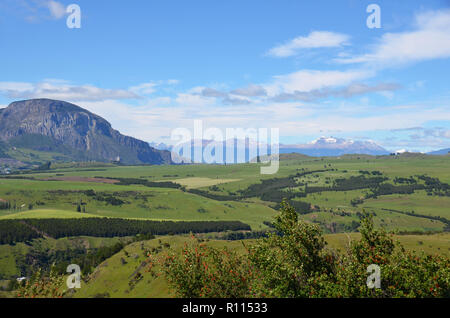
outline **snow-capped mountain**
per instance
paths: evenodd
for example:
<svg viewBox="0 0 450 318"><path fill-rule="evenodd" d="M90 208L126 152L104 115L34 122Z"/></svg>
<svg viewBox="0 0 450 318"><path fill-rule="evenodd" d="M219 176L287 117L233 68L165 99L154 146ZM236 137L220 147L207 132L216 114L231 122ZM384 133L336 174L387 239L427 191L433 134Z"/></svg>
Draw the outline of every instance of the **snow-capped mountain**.
<svg viewBox="0 0 450 318"><path fill-rule="evenodd" d="M310 144L318 145L319 144L331 144L344 143L345 141L344 139L340 139L332 137L321 137L309 143Z"/></svg>
<svg viewBox="0 0 450 318"><path fill-rule="evenodd" d="M162 143L150 142L149 145L154 148L160 150L171 150L172 146L161 142Z"/></svg>
<svg viewBox="0 0 450 318"><path fill-rule="evenodd" d="M151 146L161 150L169 150L175 153L175 157L182 158L184 163L193 162L205 162L205 157L200 160L194 156L197 153L211 153L214 157L214 149L222 148L223 154L223 162L232 163L241 163L255 160L256 156L261 154L261 146L267 147L270 155L270 148L266 145L259 145L254 141L248 139L237 141L231 145L224 141L219 142L208 140L195 140L191 141L190 149L191 153L187 156L180 151L183 145L176 147L160 143L150 143ZM310 156L338 156L346 154L355 154L386 155L391 153L373 141L362 141L332 137L321 137L306 144L279 145L279 153L298 153ZM234 153L234 157L231 161L227 155L232 149ZM190 147L188 142L185 146ZM233 142L233 140L228 140L228 142Z"/></svg>
<svg viewBox="0 0 450 318"><path fill-rule="evenodd" d="M339 156L345 154L358 154L381 155L389 154L389 151L388 151L373 141L362 141L332 137L322 137L305 144L280 145L280 153L299 153L311 156Z"/></svg>

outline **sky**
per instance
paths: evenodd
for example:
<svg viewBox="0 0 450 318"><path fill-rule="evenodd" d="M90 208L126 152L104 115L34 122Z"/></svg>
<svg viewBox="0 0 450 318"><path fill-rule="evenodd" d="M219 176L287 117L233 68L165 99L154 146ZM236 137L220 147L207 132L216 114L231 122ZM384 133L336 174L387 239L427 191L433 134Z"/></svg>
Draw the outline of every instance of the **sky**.
<svg viewBox="0 0 450 318"><path fill-rule="evenodd" d="M428 151L450 147L450 0L415 1L411 0L387 1L342 0L338 1L248 0L134 0L130 1L80 0L1 0L0 8L0 108L14 101L35 98L50 98L72 102L105 118L120 132L150 142L172 143L170 137L173 130L180 127L193 130L194 120L202 120L205 128L279 128L281 144L305 143L324 135L357 140L372 140L389 150ZM74 21L66 9L72 3L80 7L80 28L68 28L67 20ZM367 12L367 7L375 3L380 10L379 28L369 28L367 21L374 11Z"/></svg>

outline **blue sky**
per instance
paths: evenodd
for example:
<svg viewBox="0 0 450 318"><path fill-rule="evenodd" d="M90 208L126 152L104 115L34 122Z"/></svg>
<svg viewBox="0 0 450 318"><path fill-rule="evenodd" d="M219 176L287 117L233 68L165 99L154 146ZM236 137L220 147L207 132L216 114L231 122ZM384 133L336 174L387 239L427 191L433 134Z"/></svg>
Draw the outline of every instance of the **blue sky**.
<svg viewBox="0 0 450 318"><path fill-rule="evenodd" d="M375 141L389 150L405 149L419 151L426 151L450 147L450 1L361 1L357 0L327 1L237 1L231 0L187 1L33 0L2 0L0 4L0 107L6 107L11 101L32 98L53 98L73 102L108 119L115 128L126 134L148 141L170 142L171 131L178 127L192 128L194 119L202 119L205 127L280 128L281 143L304 143L321 136L331 136ZM81 9L81 29L69 29L66 25L66 6L77 3ZM381 10L381 28L368 29L366 7L372 3L378 4Z"/></svg>

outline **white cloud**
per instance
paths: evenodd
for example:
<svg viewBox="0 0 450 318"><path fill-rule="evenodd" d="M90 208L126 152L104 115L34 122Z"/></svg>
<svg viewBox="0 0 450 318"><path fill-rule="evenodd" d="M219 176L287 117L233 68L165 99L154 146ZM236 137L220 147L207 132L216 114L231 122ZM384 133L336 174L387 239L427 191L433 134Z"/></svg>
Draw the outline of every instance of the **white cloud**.
<svg viewBox="0 0 450 318"><path fill-rule="evenodd" d="M393 92L401 87L400 85L393 83L380 83L371 86L363 83L352 83L344 88L336 89L332 89L327 87L323 89L315 90L304 92L297 91L293 93L282 93L271 98L277 101L297 100L304 101L313 101L319 99L333 97L338 97L349 98L358 95L369 93L378 93L388 98L392 98Z"/></svg>
<svg viewBox="0 0 450 318"><path fill-rule="evenodd" d="M279 127L281 136L320 135L325 128L329 131L347 133L374 131L387 131L420 126L429 121L450 121L449 105L437 107L430 104L405 105L389 106L369 105L361 106L357 102L336 104L331 108L326 105L311 103L307 105L300 102L282 102L255 101L250 105L235 105L231 103L226 107L222 107L217 98L210 98L195 94L179 94L177 98L172 100L144 100L141 106L132 106L120 101L109 101L87 102L79 104L104 117L112 123L115 128L126 134L148 141L161 141L163 136L170 136L172 129L179 127L187 128L192 130L194 119L203 120L204 126L222 129L236 127L256 128ZM439 132L439 138L448 138L449 133L448 129Z"/></svg>
<svg viewBox="0 0 450 318"><path fill-rule="evenodd" d="M129 88L129 91L133 92L139 95L150 95L157 91L157 87L165 86L169 85L170 86L175 85L179 83L179 81L174 79L170 79L168 80L162 80L139 84L140 85L133 86Z"/></svg>
<svg viewBox="0 0 450 318"><path fill-rule="evenodd" d="M139 84L128 89L106 89L87 84L83 85L75 85L65 80L53 79L46 79L39 83L17 82L0 82L0 95L13 99L22 99L45 98L61 100L74 102L81 101L97 101L106 100L129 99L142 99L144 95L149 95L155 92L157 87L164 85L173 85L179 82L175 80L159 81ZM169 97L161 99L162 100L166 99Z"/></svg>
<svg viewBox="0 0 450 318"><path fill-rule="evenodd" d="M179 93L176 98L175 101L179 104L184 105L189 107L194 106L202 107L205 106L215 106L216 104L216 98L214 97L209 97L197 94L183 93Z"/></svg>
<svg viewBox="0 0 450 318"><path fill-rule="evenodd" d="M110 100L86 102L79 103L80 106L89 110L94 113L99 115L110 121L113 127L123 133L147 141L155 141L162 140L163 136L170 136L173 129L181 127L193 129L194 120L198 119L203 120L205 127L216 127L224 130L229 127L281 127L279 123L286 123L286 127L298 127L298 123L292 118L302 118L312 114L312 110L299 107L299 103L286 103L256 104L251 106L231 105L225 107L215 104L215 99L206 98L200 95L181 94L174 100L161 102L153 100L146 100L139 106L133 106L119 100ZM271 118L270 123L266 118Z"/></svg>
<svg viewBox="0 0 450 318"><path fill-rule="evenodd" d="M266 90L261 86L252 84L244 88L239 88L232 91L229 93L236 95L250 97L255 97L268 95L267 94Z"/></svg>
<svg viewBox="0 0 450 318"><path fill-rule="evenodd" d="M135 99L141 97L131 91L120 89L105 89L89 85L71 85L64 81L47 81L45 82L36 83L16 82L0 82L0 94L12 99L22 99L43 98L47 98L74 102L79 101L96 101L108 99Z"/></svg>
<svg viewBox="0 0 450 318"><path fill-rule="evenodd" d="M225 92L212 88L207 87L200 90L199 94L204 97L215 98L221 98L224 105L247 105L253 102L248 98L242 98L241 96L248 97L244 94L253 94L257 93L256 91L252 92L245 89L233 91L229 93ZM197 91L198 87L191 91ZM193 95L198 94L197 92ZM263 89L262 87L259 89Z"/></svg>
<svg viewBox="0 0 450 318"><path fill-rule="evenodd" d="M33 84L24 82L0 82L0 92L5 93L10 93L12 94L16 92L20 92L29 91L33 89L34 88Z"/></svg>
<svg viewBox="0 0 450 318"><path fill-rule="evenodd" d="M25 21L32 23L39 22L43 20L53 19L58 20L66 16L67 14L65 5L59 1L55 0L2 0L0 4L0 9L9 11L14 14L18 14L24 16Z"/></svg>
<svg viewBox="0 0 450 318"><path fill-rule="evenodd" d="M303 70L287 74L275 76L271 82L264 84L251 84L247 87L235 89L228 92L206 87L196 87L189 90L189 94L211 98L222 99L222 103L228 105L246 105L251 103L267 101L285 102L288 101L311 101L324 98L334 97L347 98L368 93L372 93L376 92L386 97L392 97L394 91L400 88L400 85L393 83L380 83L373 85L369 85L361 82L361 80L372 77L377 74L371 70L357 69L350 70L338 71Z"/></svg>
<svg viewBox="0 0 450 318"><path fill-rule="evenodd" d="M242 98L231 95L228 95L223 101L224 104L229 105L247 105L252 103L252 101L246 98Z"/></svg>
<svg viewBox="0 0 450 318"><path fill-rule="evenodd" d="M52 17L56 19L59 19L65 16L66 14L66 7L58 1L50 0L51 1L47 1L45 4L48 8Z"/></svg>
<svg viewBox="0 0 450 318"><path fill-rule="evenodd" d="M209 97L227 97L228 94L220 91L213 88L207 88L209 87L205 88L201 91L202 96Z"/></svg>
<svg viewBox="0 0 450 318"><path fill-rule="evenodd" d="M271 83L264 86L270 96L274 96L283 93L307 92L320 89L327 87L334 87L347 85L355 81L356 81L371 77L375 74L371 71L365 70L327 71L310 70L303 70L284 75L274 76L274 81Z"/></svg>
<svg viewBox="0 0 450 318"><path fill-rule="evenodd" d="M187 90L187 93L192 94L202 94L202 92L208 87L200 86L195 86L197 87L193 87Z"/></svg>
<svg viewBox="0 0 450 318"><path fill-rule="evenodd" d="M141 84L136 86L130 87L130 89L129 90L137 94L142 94L149 95L155 92L157 84L155 83L143 83Z"/></svg>
<svg viewBox="0 0 450 318"><path fill-rule="evenodd" d="M425 60L450 57L450 10L444 10L442 11L433 11L420 14L416 16L416 29L408 32L394 33L388 33L384 34L377 44L373 46L371 52L366 54L350 57L337 58L336 61L340 63L366 63L386 65L394 65Z"/></svg>
<svg viewBox="0 0 450 318"><path fill-rule="evenodd" d="M273 48L269 50L268 54L275 57L287 57L296 55L300 49L322 48L339 47L347 44L349 40L349 36L344 34L326 31L313 31L307 36L300 36L282 45Z"/></svg>

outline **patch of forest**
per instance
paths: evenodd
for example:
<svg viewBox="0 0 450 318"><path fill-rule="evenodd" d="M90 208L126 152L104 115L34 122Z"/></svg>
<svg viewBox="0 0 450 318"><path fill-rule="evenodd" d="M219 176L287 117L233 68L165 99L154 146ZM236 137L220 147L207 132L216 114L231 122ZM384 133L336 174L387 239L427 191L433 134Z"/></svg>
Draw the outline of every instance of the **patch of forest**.
<svg viewBox="0 0 450 318"><path fill-rule="evenodd" d="M231 231L251 230L250 226L239 221L178 221L180 222L168 221L132 220L113 218L83 218L81 219L40 219L18 220L0 220L0 244L12 244L16 242L27 242L36 238L43 237L42 233L54 238L77 236L110 237L118 237L153 234L154 235L164 235L194 233L201 233Z"/></svg>

